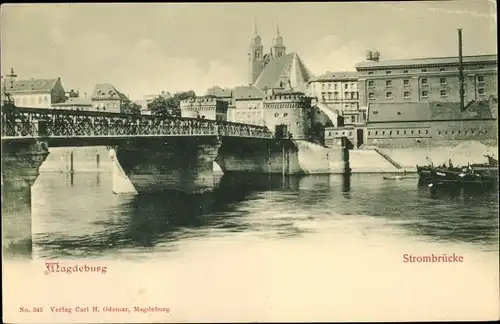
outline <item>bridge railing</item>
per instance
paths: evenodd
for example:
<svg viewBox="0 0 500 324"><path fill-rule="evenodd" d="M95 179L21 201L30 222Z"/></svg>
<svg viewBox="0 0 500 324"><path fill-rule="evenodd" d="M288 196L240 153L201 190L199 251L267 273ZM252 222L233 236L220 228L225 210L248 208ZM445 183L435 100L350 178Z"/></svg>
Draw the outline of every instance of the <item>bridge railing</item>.
<svg viewBox="0 0 500 324"><path fill-rule="evenodd" d="M79 111L36 108L26 108L7 106L2 106L2 137L118 137L153 136L215 136L265 138L273 138L273 134L265 127L253 125L201 119L184 118L169 116L136 115L90 111Z"/></svg>

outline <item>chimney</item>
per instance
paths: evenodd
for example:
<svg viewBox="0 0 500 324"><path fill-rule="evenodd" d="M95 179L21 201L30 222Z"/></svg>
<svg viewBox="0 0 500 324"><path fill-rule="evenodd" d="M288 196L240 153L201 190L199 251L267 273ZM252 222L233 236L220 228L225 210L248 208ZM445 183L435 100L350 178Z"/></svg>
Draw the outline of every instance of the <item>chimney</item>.
<svg viewBox="0 0 500 324"><path fill-rule="evenodd" d="M458 51L459 59L459 83L460 89L459 87L460 102L460 106L462 113L465 109L464 94L464 80L463 65L462 44L462 28L458 29L458 41L459 53Z"/></svg>

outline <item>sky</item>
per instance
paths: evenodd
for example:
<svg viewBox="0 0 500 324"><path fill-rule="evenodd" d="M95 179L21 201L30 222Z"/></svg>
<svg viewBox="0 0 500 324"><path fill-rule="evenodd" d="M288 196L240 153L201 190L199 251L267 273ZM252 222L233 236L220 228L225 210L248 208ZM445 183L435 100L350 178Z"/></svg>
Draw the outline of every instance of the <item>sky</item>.
<svg viewBox="0 0 500 324"><path fill-rule="evenodd" d="M270 46L278 25L288 52L297 52L309 69L316 75L329 71L344 71L355 70L355 64L364 60L367 49L379 50L382 60L402 58L437 56L456 56L458 52L457 28L463 28L463 55L496 54L496 2L488 0L465 0L461 1L390 2L274 3L152 3L132 4L128 3L78 4L3 4L1 8L1 67L3 76L13 67L19 79L60 77L65 90L74 89L90 95L95 84L108 82L133 99L137 100L148 94L158 93L163 90L171 92L193 90L200 96L212 85L231 87L248 83L248 48L255 21L266 51Z"/></svg>

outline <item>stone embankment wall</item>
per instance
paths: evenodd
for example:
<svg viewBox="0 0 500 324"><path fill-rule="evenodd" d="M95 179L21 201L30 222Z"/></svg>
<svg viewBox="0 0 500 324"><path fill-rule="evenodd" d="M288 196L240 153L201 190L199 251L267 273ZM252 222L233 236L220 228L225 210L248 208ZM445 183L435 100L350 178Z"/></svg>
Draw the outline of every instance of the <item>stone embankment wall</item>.
<svg viewBox="0 0 500 324"><path fill-rule="evenodd" d="M450 158L454 165L467 165L467 163L484 163L488 161L483 155L488 154L498 158L498 145L495 143L484 144L478 141L468 141L453 143L449 142L426 147L402 148L396 148L385 147L383 148L378 148L398 163L400 164L403 169L410 170L416 170L416 165L427 165L430 163L427 157L431 159L435 165L440 165L444 163L448 164Z"/></svg>

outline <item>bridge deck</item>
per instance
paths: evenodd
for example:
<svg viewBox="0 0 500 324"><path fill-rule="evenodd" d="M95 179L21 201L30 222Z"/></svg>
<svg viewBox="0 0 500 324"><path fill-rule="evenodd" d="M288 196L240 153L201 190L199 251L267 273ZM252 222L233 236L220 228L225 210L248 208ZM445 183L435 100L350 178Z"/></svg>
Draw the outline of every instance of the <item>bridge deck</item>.
<svg viewBox="0 0 500 324"><path fill-rule="evenodd" d="M88 139L93 138L110 139L148 137L183 136L214 136L260 138L275 138L267 127L221 121L164 116L136 115L104 112L63 110L2 106L2 140L14 140L20 138L73 139Z"/></svg>

